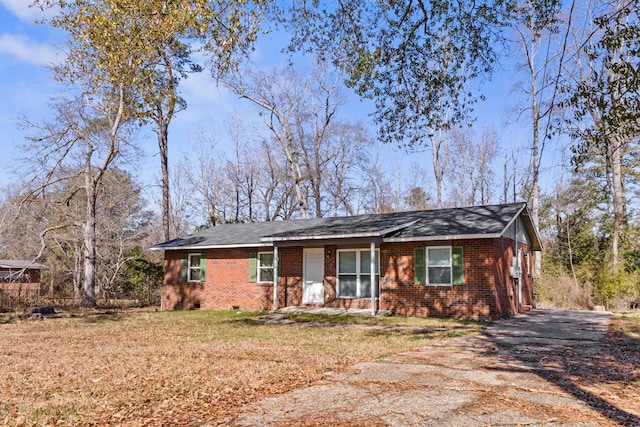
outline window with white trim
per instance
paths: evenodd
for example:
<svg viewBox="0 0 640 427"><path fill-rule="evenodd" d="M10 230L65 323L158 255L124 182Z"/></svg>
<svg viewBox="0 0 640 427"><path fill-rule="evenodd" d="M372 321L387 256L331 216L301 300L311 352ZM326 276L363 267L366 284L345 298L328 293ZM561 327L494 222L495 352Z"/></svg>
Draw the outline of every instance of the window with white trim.
<svg viewBox="0 0 640 427"><path fill-rule="evenodd" d="M343 250L338 250L337 263L337 292L339 298L371 298L371 269L370 265L371 255L371 251L363 249L348 249ZM379 251L375 250L375 289L376 297L379 297Z"/></svg>
<svg viewBox="0 0 640 427"><path fill-rule="evenodd" d="M451 272L452 268L452 258L451 247L427 247L426 261L427 273L427 285L451 285L452 281L451 280L452 276Z"/></svg>
<svg viewBox="0 0 640 427"><path fill-rule="evenodd" d="M188 254L188 276L187 278L189 282L197 282L201 281L201 254Z"/></svg>
<svg viewBox="0 0 640 427"><path fill-rule="evenodd" d="M263 283L272 283L274 278L273 273L274 256L273 252L259 252L257 255L257 281Z"/></svg>

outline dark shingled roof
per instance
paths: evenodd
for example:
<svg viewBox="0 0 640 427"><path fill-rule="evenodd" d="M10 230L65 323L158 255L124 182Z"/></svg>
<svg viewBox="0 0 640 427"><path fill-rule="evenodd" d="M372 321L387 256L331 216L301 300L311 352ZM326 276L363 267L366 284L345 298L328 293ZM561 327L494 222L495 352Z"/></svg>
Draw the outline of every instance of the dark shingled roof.
<svg viewBox="0 0 640 427"><path fill-rule="evenodd" d="M225 224L203 229L189 236L176 239L156 245L152 249L191 249L212 247L271 246L276 242L358 238L373 237L396 241L421 239L432 239L499 237L518 216L523 213L523 222L534 242L534 249L539 249L539 240L529 218L525 203L507 204L392 213L384 214L372 214L347 217L324 218L239 224Z"/></svg>
<svg viewBox="0 0 640 427"><path fill-rule="evenodd" d="M501 234L526 206L523 202L518 204L498 205L422 211L416 213L417 221L414 225L400 230L386 237L403 238L429 236L490 235Z"/></svg>

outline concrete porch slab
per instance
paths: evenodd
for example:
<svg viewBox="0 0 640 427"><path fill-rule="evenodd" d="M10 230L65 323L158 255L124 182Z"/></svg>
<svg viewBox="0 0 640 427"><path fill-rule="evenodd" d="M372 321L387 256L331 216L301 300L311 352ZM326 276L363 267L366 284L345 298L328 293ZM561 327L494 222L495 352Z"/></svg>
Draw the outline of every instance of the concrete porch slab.
<svg viewBox="0 0 640 427"><path fill-rule="evenodd" d="M350 309L331 307L323 307L301 306L289 306L277 310L276 313L289 314L305 313L329 315L346 315L367 316L371 316L371 309L364 309L348 308ZM391 312L386 310L378 310L375 316L387 316L391 315Z"/></svg>

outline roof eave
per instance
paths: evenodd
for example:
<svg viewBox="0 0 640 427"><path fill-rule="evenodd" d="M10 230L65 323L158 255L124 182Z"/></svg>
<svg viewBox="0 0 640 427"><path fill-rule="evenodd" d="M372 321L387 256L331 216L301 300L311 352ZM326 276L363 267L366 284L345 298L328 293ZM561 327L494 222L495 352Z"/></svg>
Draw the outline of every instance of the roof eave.
<svg viewBox="0 0 640 427"><path fill-rule="evenodd" d="M513 222L517 218L522 217L527 219L522 221L525 228L532 239L532 245L531 250L536 251L541 251L543 250L541 237L537 229L533 223L526 202L520 211L515 215L513 220L509 224L508 228ZM502 232L506 232L506 229Z"/></svg>
<svg viewBox="0 0 640 427"><path fill-rule="evenodd" d="M383 238L383 242L388 243L414 242L419 241L439 241L475 239L489 239L502 237L500 233L489 233L487 234L465 234L453 235L451 234L447 235L425 236L397 237Z"/></svg>
<svg viewBox="0 0 640 427"><path fill-rule="evenodd" d="M158 245L150 247L149 250L155 250L153 251L164 250L192 250L215 249L245 248L260 247L269 247L273 246L271 242L256 242L254 243L233 244L213 245L206 245L172 246L160 246Z"/></svg>
<svg viewBox="0 0 640 427"><path fill-rule="evenodd" d="M520 216L524 210L525 210L527 205L523 202L521 207L512 217L503 229L500 234L500 237L504 236L509 229L513 224Z"/></svg>
<svg viewBox="0 0 640 427"><path fill-rule="evenodd" d="M0 264L0 268L4 269L15 270L49 270L50 268L51 267L45 265L39 264L35 264L13 265L4 264Z"/></svg>

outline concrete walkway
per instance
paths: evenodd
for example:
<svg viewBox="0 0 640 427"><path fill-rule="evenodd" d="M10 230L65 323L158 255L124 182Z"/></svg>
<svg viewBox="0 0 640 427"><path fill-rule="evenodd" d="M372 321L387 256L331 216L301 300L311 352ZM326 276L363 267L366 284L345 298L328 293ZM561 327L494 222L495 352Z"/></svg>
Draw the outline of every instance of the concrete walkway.
<svg viewBox="0 0 640 427"><path fill-rule="evenodd" d="M383 360L360 363L310 386L247 405L230 426L362 426L366 427L399 426L640 426L640 395L635 385L611 376L618 369L627 370L619 374L628 380L628 366L619 368L604 339L610 317L609 313L538 310L528 314L496 322L480 334L434 342L419 350L394 356ZM611 368L606 379L598 376L604 367Z"/></svg>

